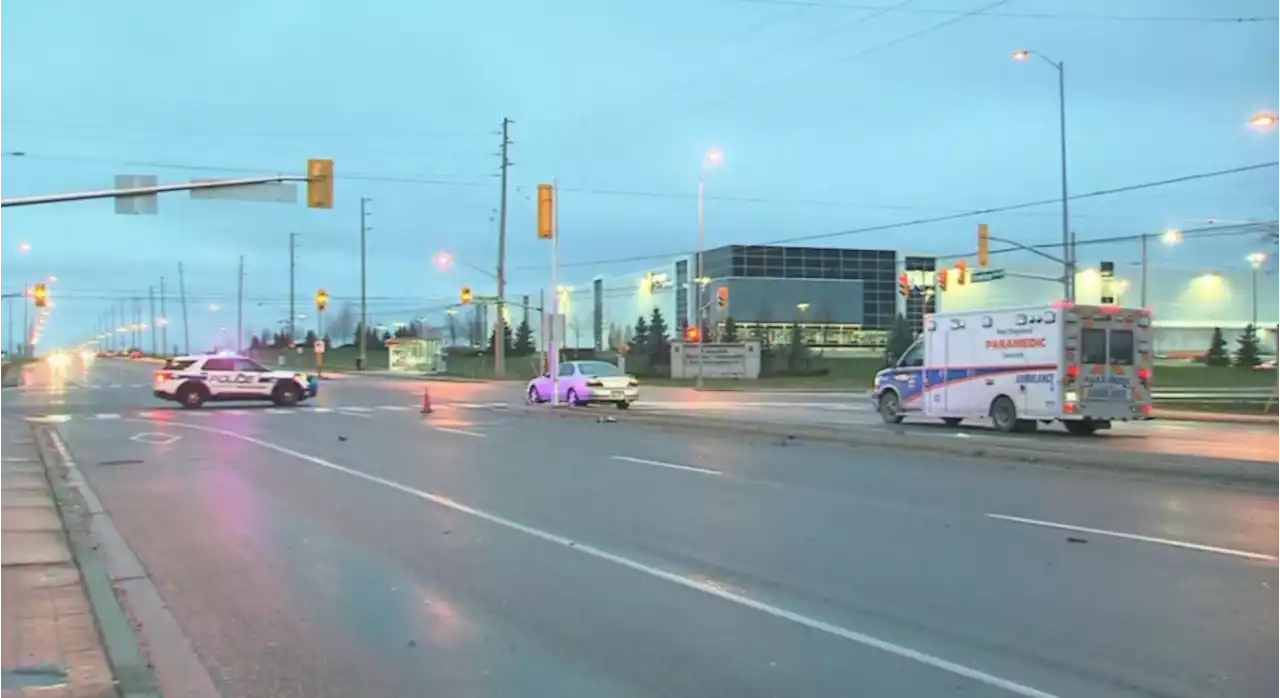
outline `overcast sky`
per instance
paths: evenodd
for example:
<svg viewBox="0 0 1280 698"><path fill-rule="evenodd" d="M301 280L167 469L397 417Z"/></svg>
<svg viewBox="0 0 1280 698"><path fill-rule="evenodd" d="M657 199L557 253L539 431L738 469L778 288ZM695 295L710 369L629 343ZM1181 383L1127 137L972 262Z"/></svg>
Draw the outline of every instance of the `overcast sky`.
<svg viewBox="0 0 1280 698"><path fill-rule="evenodd" d="M1010 60L1010 51L1027 46L1065 64L1071 191L1082 193L1276 161L1276 134L1245 127L1252 113L1278 107L1276 2L1253 0L581 0L356 3L315 0L93 3L49 0L3 6L3 196L108 187L116 174L155 174L162 182L282 171L300 173L307 157L333 157L338 175L336 208L162 197L157 216L116 216L109 200L4 210L3 291L52 273L59 279L44 346L86 336L112 302L145 294L163 278L175 294L178 261L186 264L193 344L208 342L220 325L233 325L237 258L246 255L246 332L274 324L287 313L289 232L299 232L298 285L305 313L315 287L325 286L338 306L359 292L359 199L370 196L369 293L375 318L388 321L437 314L465 282L482 294L492 281L465 266L495 266L499 122L512 118L509 254L511 294L546 287L549 248L534 236L532 186L556 177L560 184L561 255L566 282L642 270L695 244L695 189L704 151L718 146L725 160L707 174L706 232L709 246L823 236L811 243L951 254L971 249L975 223L1030 243L1061 239L1057 205L837 237L830 233L1057 197L1059 192L1057 79L1051 65ZM1277 171L1270 168L1075 202L1072 225L1082 239L1192 225L1196 219L1275 219ZM1160 252L1170 266L1241 264L1253 240L1218 239ZM442 249L459 262L445 274L431 263Z"/></svg>

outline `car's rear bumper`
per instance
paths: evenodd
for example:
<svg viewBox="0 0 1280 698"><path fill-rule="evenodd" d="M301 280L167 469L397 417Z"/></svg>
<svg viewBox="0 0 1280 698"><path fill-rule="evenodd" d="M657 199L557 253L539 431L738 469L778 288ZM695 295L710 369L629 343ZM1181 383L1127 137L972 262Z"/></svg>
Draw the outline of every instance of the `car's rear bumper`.
<svg viewBox="0 0 1280 698"><path fill-rule="evenodd" d="M153 396L160 399L167 400L174 400L177 398L172 394L164 391L158 390L153 390Z"/></svg>
<svg viewBox="0 0 1280 698"><path fill-rule="evenodd" d="M639 388L616 389L602 388L593 388L588 391L587 400L591 402L617 402L622 401L633 402L639 399Z"/></svg>

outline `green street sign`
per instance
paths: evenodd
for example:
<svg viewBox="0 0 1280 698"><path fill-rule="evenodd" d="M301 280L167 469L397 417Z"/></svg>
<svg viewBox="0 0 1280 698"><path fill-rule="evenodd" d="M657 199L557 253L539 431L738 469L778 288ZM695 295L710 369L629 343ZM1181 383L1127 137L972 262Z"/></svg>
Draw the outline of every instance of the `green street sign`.
<svg viewBox="0 0 1280 698"><path fill-rule="evenodd" d="M1002 279L1006 277L1006 270L1002 269L988 269L973 271L970 274L970 282L975 283L980 283L994 281Z"/></svg>

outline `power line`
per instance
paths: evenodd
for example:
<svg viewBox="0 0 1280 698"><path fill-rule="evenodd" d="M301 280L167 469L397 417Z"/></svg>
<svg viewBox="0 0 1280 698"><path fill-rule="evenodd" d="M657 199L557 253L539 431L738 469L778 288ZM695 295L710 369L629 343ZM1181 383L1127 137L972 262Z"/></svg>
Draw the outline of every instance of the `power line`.
<svg viewBox="0 0 1280 698"><path fill-rule="evenodd" d="M846 236L886 231L980 216L1060 203L1061 198L1051 198L1004 206L983 208L952 214L941 215L833 232L791 237L755 245L781 245ZM1069 196L1069 200L1079 200L1159 187L1277 167L1280 162L1275 161L1227 169L1193 174L1179 177L1093 191ZM609 259L578 262L559 262L558 266L563 268L658 260L693 254L693 251L678 251L660 254L638 255ZM540 271L547 267L540 265L530 265L511 269L515 271Z"/></svg>
<svg viewBox="0 0 1280 698"><path fill-rule="evenodd" d="M1277 22L1277 16L1188 16L1166 15L1124 15L1083 13L987 12L983 16L1005 18L1113 22L1155 23L1159 22L1180 23L1255 24ZM820 0L720 0L734 3L850 11L873 11L884 10L887 6L836 2ZM895 7L894 12L905 14L950 15L961 14L965 11L935 8Z"/></svg>

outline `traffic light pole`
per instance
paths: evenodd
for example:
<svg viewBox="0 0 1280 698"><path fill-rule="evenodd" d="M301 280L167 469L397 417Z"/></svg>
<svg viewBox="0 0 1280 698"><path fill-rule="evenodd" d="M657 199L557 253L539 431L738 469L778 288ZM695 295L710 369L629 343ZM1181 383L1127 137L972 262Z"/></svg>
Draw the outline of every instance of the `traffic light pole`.
<svg viewBox="0 0 1280 698"><path fill-rule="evenodd" d="M698 355L696 381L696 390L702 390L704 382L702 341L705 339L701 336L704 323L703 290L703 260L704 238L704 194L705 176L700 174L697 191L697 242L695 264L695 273L693 281L695 317L694 322L697 329L698 343ZM684 358L688 358L688 346Z"/></svg>

